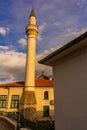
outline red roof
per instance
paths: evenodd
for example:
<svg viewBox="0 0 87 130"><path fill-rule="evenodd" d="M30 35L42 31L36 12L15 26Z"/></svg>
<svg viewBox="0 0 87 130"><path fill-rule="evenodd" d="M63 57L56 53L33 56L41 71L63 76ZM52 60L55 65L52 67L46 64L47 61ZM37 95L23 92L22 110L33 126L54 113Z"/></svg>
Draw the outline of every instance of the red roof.
<svg viewBox="0 0 87 130"><path fill-rule="evenodd" d="M40 85L40 87L45 86L49 87L53 86L53 80L49 80L38 78L37 80L36 78L35 85L35 86L39 87Z"/></svg>
<svg viewBox="0 0 87 130"><path fill-rule="evenodd" d="M37 78L35 82L35 86L38 87L52 87L53 85L53 80L48 80L40 78ZM23 87L25 83L24 81L20 81L18 82L8 83L4 84L0 84L0 87Z"/></svg>
<svg viewBox="0 0 87 130"><path fill-rule="evenodd" d="M24 85L24 82L23 81L19 81L19 82L8 83L4 84L0 84L0 87L15 87L19 86L20 87Z"/></svg>

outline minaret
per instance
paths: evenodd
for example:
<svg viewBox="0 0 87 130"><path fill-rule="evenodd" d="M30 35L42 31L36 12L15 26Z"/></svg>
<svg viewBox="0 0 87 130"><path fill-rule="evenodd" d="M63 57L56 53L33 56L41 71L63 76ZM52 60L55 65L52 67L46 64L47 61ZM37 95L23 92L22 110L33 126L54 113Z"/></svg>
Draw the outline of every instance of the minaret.
<svg viewBox="0 0 87 130"><path fill-rule="evenodd" d="M29 23L26 28L27 40L27 51L26 64L25 79L25 86L23 94L21 98L20 104L21 108L20 106L21 111L20 111L22 115L23 115L25 119L27 119L31 121L35 120L36 116L35 118L36 110L36 105L35 90L35 63L36 57L35 59L36 55L36 40L38 32L38 27L36 25L36 18L35 13L33 7L29 17Z"/></svg>
<svg viewBox="0 0 87 130"><path fill-rule="evenodd" d="M38 32L38 29L36 25L36 18L35 13L33 8L32 10L29 17L29 23L27 27L26 27L27 41L28 39L27 53L26 68L26 74L25 85L25 89L30 91L35 89L35 63L36 49L36 40Z"/></svg>

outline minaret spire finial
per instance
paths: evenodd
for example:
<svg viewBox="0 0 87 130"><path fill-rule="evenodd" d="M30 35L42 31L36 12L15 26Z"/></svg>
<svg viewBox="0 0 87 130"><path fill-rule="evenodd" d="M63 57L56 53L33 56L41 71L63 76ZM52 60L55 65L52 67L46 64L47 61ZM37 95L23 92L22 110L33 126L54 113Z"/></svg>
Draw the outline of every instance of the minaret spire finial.
<svg viewBox="0 0 87 130"><path fill-rule="evenodd" d="M35 12L33 7L32 5L32 9L29 17L33 16L36 17Z"/></svg>

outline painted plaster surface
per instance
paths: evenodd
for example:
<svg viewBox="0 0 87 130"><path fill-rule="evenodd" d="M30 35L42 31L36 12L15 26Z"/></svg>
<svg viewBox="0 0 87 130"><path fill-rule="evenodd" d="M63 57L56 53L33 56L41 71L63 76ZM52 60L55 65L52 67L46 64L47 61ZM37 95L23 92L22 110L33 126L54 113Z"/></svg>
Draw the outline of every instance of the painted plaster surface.
<svg viewBox="0 0 87 130"><path fill-rule="evenodd" d="M58 129L61 130L82 130L82 129L86 130L87 128L87 52L84 52L84 53L73 58L60 64L56 64L54 67L54 71L55 93L55 100L56 106L55 104L56 116L56 130Z"/></svg>

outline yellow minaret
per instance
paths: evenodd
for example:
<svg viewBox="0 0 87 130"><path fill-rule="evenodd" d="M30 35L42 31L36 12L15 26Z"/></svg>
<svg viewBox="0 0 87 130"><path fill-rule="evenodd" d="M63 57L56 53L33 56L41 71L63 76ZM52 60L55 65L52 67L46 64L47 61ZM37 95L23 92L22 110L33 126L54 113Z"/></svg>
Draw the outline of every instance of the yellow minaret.
<svg viewBox="0 0 87 130"><path fill-rule="evenodd" d="M28 41L27 53L26 68L26 74L25 85L25 89L30 91L35 89L35 63L36 49L36 40L38 32L38 29L36 25L36 18L35 13L33 8L32 10L29 17L29 23L27 27L26 28L27 39Z"/></svg>
<svg viewBox="0 0 87 130"><path fill-rule="evenodd" d="M21 109L20 111L22 115L23 115L25 119L27 119L31 121L34 121L36 117L35 118L36 110L36 105L35 90L35 61L36 57L35 59L36 55L36 40L38 32L38 27L36 25L36 18L35 13L33 7L29 17L29 23L26 28L27 40L27 50L26 65L25 80L25 86L23 94L21 98L20 105L20 109Z"/></svg>

